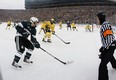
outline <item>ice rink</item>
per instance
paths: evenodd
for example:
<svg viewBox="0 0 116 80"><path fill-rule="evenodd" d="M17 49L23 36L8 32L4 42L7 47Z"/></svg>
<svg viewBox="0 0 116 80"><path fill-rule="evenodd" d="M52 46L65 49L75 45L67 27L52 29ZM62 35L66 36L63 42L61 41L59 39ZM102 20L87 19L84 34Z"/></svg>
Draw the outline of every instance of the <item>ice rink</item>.
<svg viewBox="0 0 116 80"><path fill-rule="evenodd" d="M15 54L16 54L16 51L14 39L16 33L15 28L10 28L12 29L8 30L5 29L7 24L5 23L4 23L0 24L0 63L3 79L4 80L98 80L98 69L100 61L99 57L98 59L99 49L101 46L99 31L99 28L95 27L93 32L86 32L84 27L86 26L84 25L77 25L77 27L78 31L67 30L65 26L67 25L65 24L63 24L63 28L61 29L60 30L58 24L56 24L56 26L55 30L57 35L62 39L67 42L70 42L70 44L64 44L60 39L53 35L52 36L52 43L46 43L42 42L42 39L44 35L44 34L42 31L40 35L38 33L40 29L40 24L37 28L37 36L36 34L37 39L40 43L42 48L43 48L51 54L61 60L65 62L70 61L74 61L72 64L66 65L63 64L52 57L40 49L35 49L31 58L32 59L34 63L30 65L23 62L23 57L25 54L25 52L22 56L22 58L19 63L22 67L22 69L21 70L13 68L11 65ZM110 79L108 80L116 80L116 70L113 69L109 63L108 65L109 77ZM116 57L116 50L115 52L115 59Z"/></svg>

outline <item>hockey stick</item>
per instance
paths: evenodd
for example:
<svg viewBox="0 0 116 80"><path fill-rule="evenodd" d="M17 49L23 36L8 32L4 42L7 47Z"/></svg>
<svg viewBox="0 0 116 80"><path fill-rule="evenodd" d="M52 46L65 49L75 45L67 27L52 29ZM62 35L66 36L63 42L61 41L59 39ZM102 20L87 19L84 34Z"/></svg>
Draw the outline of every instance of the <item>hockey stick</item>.
<svg viewBox="0 0 116 80"><path fill-rule="evenodd" d="M74 61L68 61L66 62L62 61L48 52L44 49L40 47L41 51L42 50L51 56L58 61L64 64L64 65L69 64L70 64Z"/></svg>
<svg viewBox="0 0 116 80"><path fill-rule="evenodd" d="M70 42L66 42L60 38L60 37L55 34L53 34L63 42L66 44L70 44Z"/></svg>

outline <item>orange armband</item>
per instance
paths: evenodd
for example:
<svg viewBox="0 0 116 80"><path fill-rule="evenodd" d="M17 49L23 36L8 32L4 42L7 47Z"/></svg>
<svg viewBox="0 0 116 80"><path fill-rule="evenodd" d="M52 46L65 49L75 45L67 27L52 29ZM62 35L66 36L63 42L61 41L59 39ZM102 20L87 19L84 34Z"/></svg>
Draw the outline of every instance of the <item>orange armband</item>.
<svg viewBox="0 0 116 80"><path fill-rule="evenodd" d="M108 35L112 35L113 34L112 30L106 30L105 32L104 30L103 36L106 37Z"/></svg>

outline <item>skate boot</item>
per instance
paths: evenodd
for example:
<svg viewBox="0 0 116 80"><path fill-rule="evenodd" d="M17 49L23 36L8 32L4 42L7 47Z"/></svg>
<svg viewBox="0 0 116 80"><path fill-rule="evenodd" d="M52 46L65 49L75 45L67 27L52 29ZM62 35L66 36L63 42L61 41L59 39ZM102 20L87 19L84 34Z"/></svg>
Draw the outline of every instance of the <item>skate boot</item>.
<svg viewBox="0 0 116 80"><path fill-rule="evenodd" d="M41 41L46 42L44 38L43 39L43 40Z"/></svg>
<svg viewBox="0 0 116 80"><path fill-rule="evenodd" d="M26 54L23 61L26 63L32 63L34 62L29 60L31 56L31 54L27 52L26 53Z"/></svg>
<svg viewBox="0 0 116 80"><path fill-rule="evenodd" d="M13 61L12 66L16 68L22 68L17 62Z"/></svg>
<svg viewBox="0 0 116 80"><path fill-rule="evenodd" d="M12 65L13 67L18 68L22 68L18 63L20 59L20 57L15 55Z"/></svg>
<svg viewBox="0 0 116 80"><path fill-rule="evenodd" d="M31 61L25 57L23 61L26 63L33 63L33 61Z"/></svg>
<svg viewBox="0 0 116 80"><path fill-rule="evenodd" d="M51 43L51 39L48 39L47 42Z"/></svg>

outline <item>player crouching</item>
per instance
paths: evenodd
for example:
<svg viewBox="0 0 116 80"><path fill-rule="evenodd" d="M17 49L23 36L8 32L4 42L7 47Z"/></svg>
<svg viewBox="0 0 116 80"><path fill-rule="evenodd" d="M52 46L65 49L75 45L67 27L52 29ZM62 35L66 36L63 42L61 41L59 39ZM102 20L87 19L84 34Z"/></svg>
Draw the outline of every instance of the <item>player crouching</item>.
<svg viewBox="0 0 116 80"><path fill-rule="evenodd" d="M47 42L51 43L52 42L51 39L51 35L54 34L55 34L55 28L54 19L49 20L51 21L46 21L45 24L45 33L44 37L42 41L45 42L46 42L46 38L47 38Z"/></svg>

